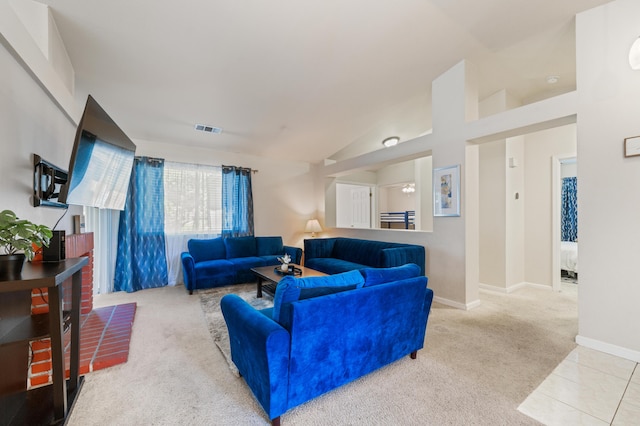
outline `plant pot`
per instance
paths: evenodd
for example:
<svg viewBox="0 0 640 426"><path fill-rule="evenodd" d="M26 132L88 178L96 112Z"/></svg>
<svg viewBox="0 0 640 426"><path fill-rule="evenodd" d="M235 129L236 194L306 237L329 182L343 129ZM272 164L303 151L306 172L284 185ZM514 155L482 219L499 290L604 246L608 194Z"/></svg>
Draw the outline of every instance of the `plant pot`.
<svg viewBox="0 0 640 426"><path fill-rule="evenodd" d="M14 277L20 277L25 260L25 256L22 252L17 254L7 255L0 255L0 277L6 279L10 279Z"/></svg>

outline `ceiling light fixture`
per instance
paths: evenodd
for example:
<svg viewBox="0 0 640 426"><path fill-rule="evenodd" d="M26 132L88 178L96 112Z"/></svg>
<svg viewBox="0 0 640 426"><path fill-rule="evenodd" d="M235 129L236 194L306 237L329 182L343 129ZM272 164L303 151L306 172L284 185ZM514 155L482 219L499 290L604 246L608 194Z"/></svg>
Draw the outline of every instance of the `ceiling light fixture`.
<svg viewBox="0 0 640 426"><path fill-rule="evenodd" d="M634 42L631 47L629 53L629 61L630 67L634 70L640 70L640 36Z"/></svg>
<svg viewBox="0 0 640 426"><path fill-rule="evenodd" d="M550 84L554 84L558 82L559 80L559 76L555 75L551 75L547 77L547 83Z"/></svg>
<svg viewBox="0 0 640 426"><path fill-rule="evenodd" d="M391 147L397 145L399 142L399 137L395 136L391 137L389 137L383 140L382 143L385 147Z"/></svg>
<svg viewBox="0 0 640 426"><path fill-rule="evenodd" d="M211 133L218 134L222 133L222 129L218 127L213 126L209 125L197 124L195 126L195 130Z"/></svg>
<svg viewBox="0 0 640 426"><path fill-rule="evenodd" d="M415 192L415 184L407 184L402 187L402 192L406 193L407 194Z"/></svg>

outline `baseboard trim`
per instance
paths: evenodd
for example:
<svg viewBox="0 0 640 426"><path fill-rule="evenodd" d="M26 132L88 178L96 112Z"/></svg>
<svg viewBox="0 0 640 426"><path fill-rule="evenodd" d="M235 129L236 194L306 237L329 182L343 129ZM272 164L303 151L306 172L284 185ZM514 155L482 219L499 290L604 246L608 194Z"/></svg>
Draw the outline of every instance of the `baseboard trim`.
<svg viewBox="0 0 640 426"><path fill-rule="evenodd" d="M578 335L575 338L577 344L592 349L636 362L640 362L640 352L608 343Z"/></svg>
<svg viewBox="0 0 640 426"><path fill-rule="evenodd" d="M484 284L480 283L478 286L480 290L484 290L492 292L503 293L508 293L508 289L503 287L493 286L494 285Z"/></svg>
<svg viewBox="0 0 640 426"><path fill-rule="evenodd" d="M551 290L552 288L551 286L540 284L526 282L522 282L508 287L499 287L491 285L479 283L479 289L484 290L501 293L504 294L508 294L516 291L520 289L528 287L542 289L546 289Z"/></svg>
<svg viewBox="0 0 640 426"><path fill-rule="evenodd" d="M541 284L535 283L525 282L527 283L524 283L526 287L529 287L536 288L544 290L548 290L552 291L553 289L554 288L550 285Z"/></svg>
<svg viewBox="0 0 640 426"><path fill-rule="evenodd" d="M459 309L466 310L470 310L480 306L481 302L478 300L466 304L462 303L436 296L434 296L434 301L441 304Z"/></svg>
<svg viewBox="0 0 640 426"><path fill-rule="evenodd" d="M479 286L480 289L495 292L506 294L511 293L529 285L525 281L508 287L501 287L485 284L480 283Z"/></svg>
<svg viewBox="0 0 640 426"><path fill-rule="evenodd" d="M478 283L478 289L505 294L511 293L522 288L530 287L547 290L553 290L552 286L540 284L527 282L520 282L522 283L515 284L507 288L503 288L486 284ZM474 309L481 305L481 300L476 300L466 304L455 301L437 296L434 296L434 301L457 309L468 310Z"/></svg>

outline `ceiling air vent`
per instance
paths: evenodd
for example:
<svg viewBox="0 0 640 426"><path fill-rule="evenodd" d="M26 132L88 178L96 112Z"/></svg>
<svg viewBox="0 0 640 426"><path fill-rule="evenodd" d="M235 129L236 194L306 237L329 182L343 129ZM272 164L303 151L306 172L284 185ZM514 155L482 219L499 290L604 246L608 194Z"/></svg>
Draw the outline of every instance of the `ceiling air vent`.
<svg viewBox="0 0 640 426"><path fill-rule="evenodd" d="M218 134L222 133L222 129L221 128L208 125L196 124L195 127L196 130L211 133Z"/></svg>

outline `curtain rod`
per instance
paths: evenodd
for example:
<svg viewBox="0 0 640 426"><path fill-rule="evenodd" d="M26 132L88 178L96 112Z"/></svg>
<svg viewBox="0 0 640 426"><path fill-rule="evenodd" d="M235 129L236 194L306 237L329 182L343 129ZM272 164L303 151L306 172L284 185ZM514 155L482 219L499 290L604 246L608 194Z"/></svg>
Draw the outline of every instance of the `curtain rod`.
<svg viewBox="0 0 640 426"><path fill-rule="evenodd" d="M220 164L220 165L203 164L199 163L185 162L168 160L159 158L155 158L146 156L137 156L137 158L145 157L151 160L160 161L158 160L163 160L166 162L189 165L205 166L216 167L231 167L233 166L228 166ZM253 174L257 173L260 171L257 169L252 169L248 168L246 169L250 169Z"/></svg>
<svg viewBox="0 0 640 426"><path fill-rule="evenodd" d="M258 170L256 170L249 168L238 166L225 165L221 165L222 168L238 168L244 170L250 171L254 173L258 173Z"/></svg>

